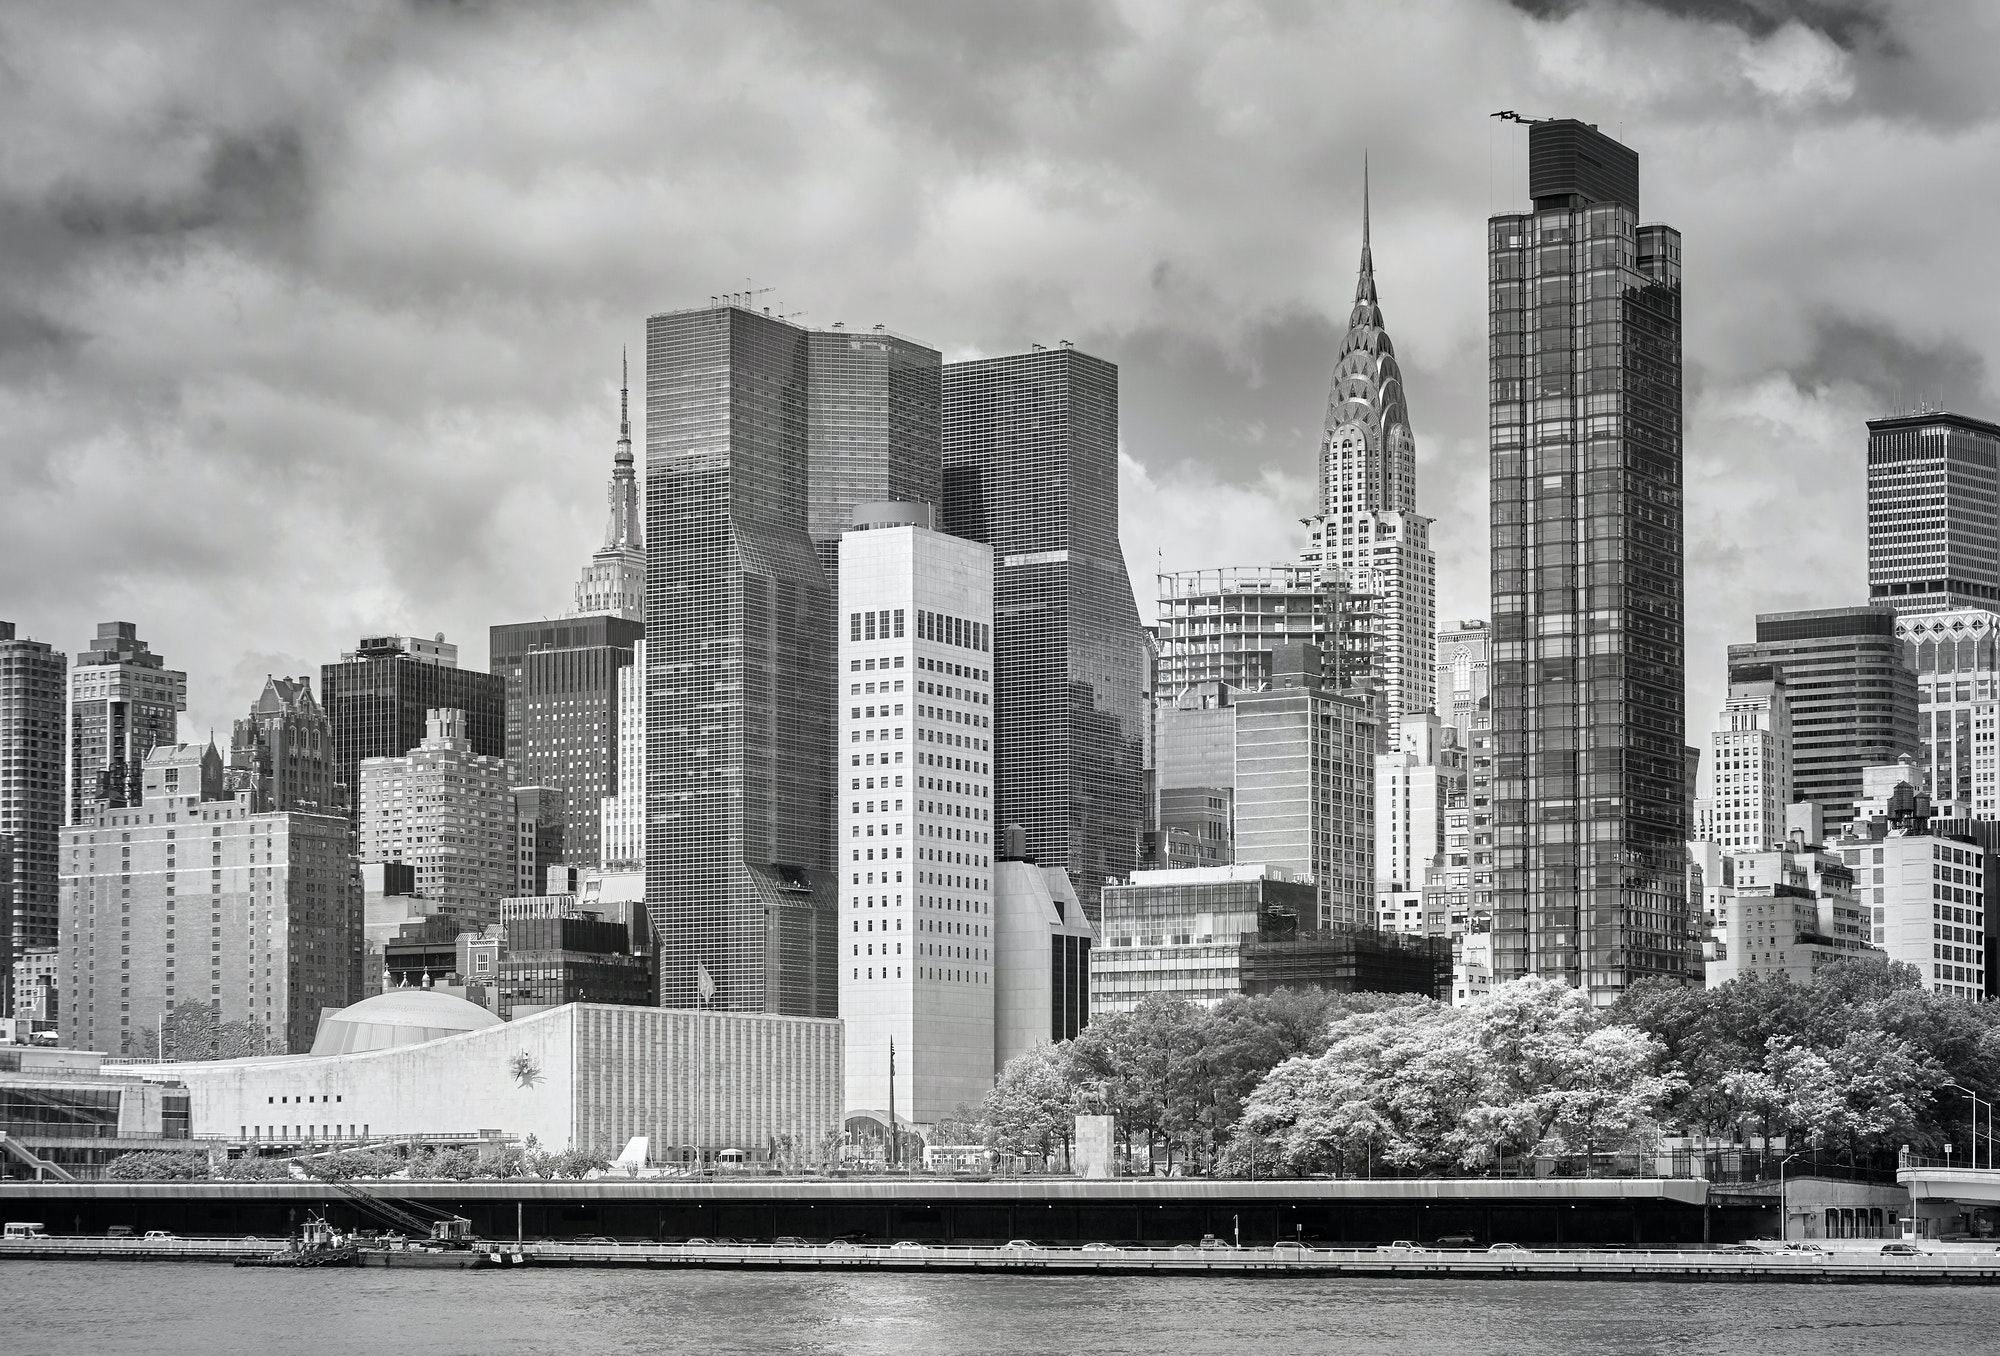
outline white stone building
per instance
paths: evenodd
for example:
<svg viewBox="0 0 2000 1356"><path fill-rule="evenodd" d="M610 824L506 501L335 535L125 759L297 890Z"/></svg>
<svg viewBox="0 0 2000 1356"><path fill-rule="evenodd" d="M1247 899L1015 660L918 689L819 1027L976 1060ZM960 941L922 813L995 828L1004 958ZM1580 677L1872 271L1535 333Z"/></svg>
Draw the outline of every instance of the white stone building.
<svg viewBox="0 0 2000 1356"><path fill-rule="evenodd" d="M932 530L929 505L895 503L861 506L839 546L839 916L840 1012L845 1024L847 1110L927 1124L983 1097L994 1077L993 779L991 774L993 566L990 547ZM892 1041L896 1072L894 1108L889 1088Z"/></svg>
<svg viewBox="0 0 2000 1356"><path fill-rule="evenodd" d="M250 790L225 798L221 759L212 746L170 745L154 749L145 760L141 805L98 809L62 834L57 970L59 1032L66 1047L136 1055L144 1038L176 1005L191 1002L210 1007L219 1023L255 1023L278 1050L304 1050L324 1009L346 1005L359 996L362 931L360 883L350 858L346 817L285 811L255 813Z"/></svg>
<svg viewBox="0 0 2000 1356"><path fill-rule="evenodd" d="M1783 675L1774 665L1732 665L1727 698L1712 736L1711 793L1707 815L1714 842L1729 852L1764 852L1786 842L1786 813L1793 794L1793 744L1791 718Z"/></svg>

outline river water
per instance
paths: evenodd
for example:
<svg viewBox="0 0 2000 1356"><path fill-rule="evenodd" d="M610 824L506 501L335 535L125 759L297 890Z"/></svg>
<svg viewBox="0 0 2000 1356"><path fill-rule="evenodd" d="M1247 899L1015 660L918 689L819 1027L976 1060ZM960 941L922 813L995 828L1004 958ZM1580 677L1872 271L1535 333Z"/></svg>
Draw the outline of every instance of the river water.
<svg viewBox="0 0 2000 1356"><path fill-rule="evenodd" d="M1250 1277L1098 1278L892 1274L569 1271L557 1272L249 1271L202 1263L0 1262L0 1352L10 1356L145 1353L149 1356L514 1356L518 1353L917 1353L928 1356L1016 1353L1278 1356L1315 1352L1383 1356L1477 1356L1482 1353L1822 1356L2000 1352L2000 1289L1541 1281L1392 1281Z"/></svg>

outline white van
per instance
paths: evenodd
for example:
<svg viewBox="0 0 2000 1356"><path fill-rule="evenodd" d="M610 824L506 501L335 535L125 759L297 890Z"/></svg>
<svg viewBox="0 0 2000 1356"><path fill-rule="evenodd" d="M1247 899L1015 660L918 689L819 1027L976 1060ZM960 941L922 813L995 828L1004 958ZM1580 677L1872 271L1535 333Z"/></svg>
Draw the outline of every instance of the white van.
<svg viewBox="0 0 2000 1356"><path fill-rule="evenodd" d="M44 1239L49 1237L43 1224L35 1222L7 1222L4 1227L4 1240L19 1240Z"/></svg>

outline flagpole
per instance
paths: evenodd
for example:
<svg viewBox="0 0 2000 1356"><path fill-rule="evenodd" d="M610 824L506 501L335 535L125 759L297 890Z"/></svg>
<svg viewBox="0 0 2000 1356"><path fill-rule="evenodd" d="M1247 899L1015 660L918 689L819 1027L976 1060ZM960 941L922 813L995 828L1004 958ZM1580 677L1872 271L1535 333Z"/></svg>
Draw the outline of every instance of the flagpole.
<svg viewBox="0 0 2000 1356"><path fill-rule="evenodd" d="M889 1121L888 1166L893 1169L897 1164L897 1143L895 1103L895 1047L892 1035L889 1042L889 1057L888 1108Z"/></svg>

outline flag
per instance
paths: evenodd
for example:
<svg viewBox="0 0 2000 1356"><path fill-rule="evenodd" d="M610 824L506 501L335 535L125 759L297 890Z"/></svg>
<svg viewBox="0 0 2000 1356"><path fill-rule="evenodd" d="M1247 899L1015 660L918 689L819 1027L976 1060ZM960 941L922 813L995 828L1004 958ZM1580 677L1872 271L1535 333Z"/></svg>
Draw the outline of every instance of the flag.
<svg viewBox="0 0 2000 1356"><path fill-rule="evenodd" d="M717 988L713 979L705 964L697 961L697 990L701 1001L710 1001L716 996Z"/></svg>

